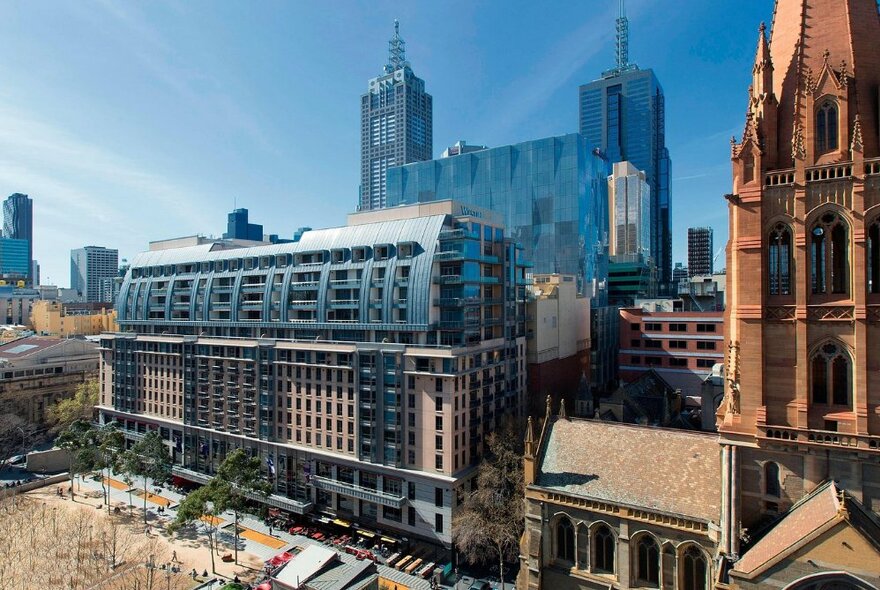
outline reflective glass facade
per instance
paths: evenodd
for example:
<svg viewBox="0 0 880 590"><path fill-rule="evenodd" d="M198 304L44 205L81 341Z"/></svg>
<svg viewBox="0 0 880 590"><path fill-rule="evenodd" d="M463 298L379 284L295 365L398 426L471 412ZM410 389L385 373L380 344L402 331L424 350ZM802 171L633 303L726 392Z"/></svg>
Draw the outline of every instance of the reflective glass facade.
<svg viewBox="0 0 880 590"><path fill-rule="evenodd" d="M0 238L0 276L5 279L10 280L24 280L28 277L30 268L29 253L29 241L21 239Z"/></svg>
<svg viewBox="0 0 880 590"><path fill-rule="evenodd" d="M607 278L608 220L607 177L610 171L607 161L591 152L580 134L563 135L388 169L387 206L394 206L449 199L490 210L501 216L511 238L523 246L525 259L534 265L534 272L574 274L577 278L579 292L593 295L598 305L603 305Z"/></svg>
<svg viewBox="0 0 880 590"><path fill-rule="evenodd" d="M665 284L671 280L671 208L669 188L670 184L671 162L665 143L665 100L662 88L651 69L622 72L581 86L579 90L579 130L586 140L588 147L601 149L613 164L626 159L646 173L648 183L651 189L651 222L653 229L651 255L658 267L660 281Z"/></svg>

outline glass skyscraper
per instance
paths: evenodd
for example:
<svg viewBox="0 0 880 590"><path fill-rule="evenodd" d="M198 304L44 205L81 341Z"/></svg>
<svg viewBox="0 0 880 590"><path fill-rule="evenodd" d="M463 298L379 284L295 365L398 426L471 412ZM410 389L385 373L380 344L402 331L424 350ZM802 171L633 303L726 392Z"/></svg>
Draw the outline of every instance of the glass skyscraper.
<svg viewBox="0 0 880 590"><path fill-rule="evenodd" d="M0 238L0 278L7 281L16 282L20 280L26 280L30 273L29 248L29 242L26 240L7 238Z"/></svg>
<svg viewBox="0 0 880 590"><path fill-rule="evenodd" d="M405 44L399 33L399 23L395 20L395 34L389 42L389 56L383 75L370 80L368 92L361 96L361 176L359 210L370 210L384 207L386 203L386 172L391 167L432 158L432 96L426 93L424 81L415 75L405 57Z"/></svg>
<svg viewBox="0 0 880 590"><path fill-rule="evenodd" d="M605 73L602 78L579 87L579 130L590 148L599 147L612 163L627 160L645 173L651 190L651 256L656 263L661 284L666 285L671 281L672 260L670 182L671 161L665 142L665 101L663 91L652 70L639 70L632 64L625 64Z"/></svg>
<svg viewBox="0 0 880 590"><path fill-rule="evenodd" d="M14 193L3 202L3 237L18 240L24 240L27 244L27 254L26 269L23 273L23 277L28 284L32 284L33 238L33 201L27 194Z"/></svg>

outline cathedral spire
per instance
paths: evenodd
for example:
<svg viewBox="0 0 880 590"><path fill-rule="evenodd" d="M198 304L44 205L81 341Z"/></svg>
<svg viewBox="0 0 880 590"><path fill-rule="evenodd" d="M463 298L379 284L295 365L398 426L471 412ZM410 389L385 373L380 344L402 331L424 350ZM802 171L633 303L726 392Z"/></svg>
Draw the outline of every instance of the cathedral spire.
<svg viewBox="0 0 880 590"><path fill-rule="evenodd" d="M386 73L391 73L399 69L410 66L406 60L405 51L405 42L399 34L399 21L395 19L394 24L394 36L389 40L388 61L384 68Z"/></svg>
<svg viewBox="0 0 880 590"><path fill-rule="evenodd" d="M766 33L766 24L762 22L759 28L759 37L753 69L752 93L755 98L772 92L772 77L773 67L771 59L770 49Z"/></svg>

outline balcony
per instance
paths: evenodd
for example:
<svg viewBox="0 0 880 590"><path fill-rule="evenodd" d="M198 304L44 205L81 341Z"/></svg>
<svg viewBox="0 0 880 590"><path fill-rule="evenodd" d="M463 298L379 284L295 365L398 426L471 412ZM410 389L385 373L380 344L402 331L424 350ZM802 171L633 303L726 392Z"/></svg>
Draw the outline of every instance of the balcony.
<svg viewBox="0 0 880 590"><path fill-rule="evenodd" d="M443 251L435 253L435 260L448 261L463 260L464 256L462 252L453 250L451 251Z"/></svg>
<svg viewBox="0 0 880 590"><path fill-rule="evenodd" d="M313 308L317 306L317 300L297 300L289 302L289 308Z"/></svg>
<svg viewBox="0 0 880 590"><path fill-rule="evenodd" d="M291 282L290 287L295 290L300 290L317 289L319 284L318 281L304 281L300 282Z"/></svg>
<svg viewBox="0 0 880 590"><path fill-rule="evenodd" d="M355 308L359 306L359 299L331 299L330 304L331 308Z"/></svg>
<svg viewBox="0 0 880 590"><path fill-rule="evenodd" d="M340 494L352 498L364 500L385 506L396 508L402 508L405 501L405 496L401 495L396 495L376 490L366 488L356 485L337 481L321 476L313 476L311 480L314 486L318 489Z"/></svg>
<svg viewBox="0 0 880 590"><path fill-rule="evenodd" d="M330 280L330 285L335 288L342 288L346 287L355 288L359 288L362 283L362 279L352 278L345 279L340 279Z"/></svg>

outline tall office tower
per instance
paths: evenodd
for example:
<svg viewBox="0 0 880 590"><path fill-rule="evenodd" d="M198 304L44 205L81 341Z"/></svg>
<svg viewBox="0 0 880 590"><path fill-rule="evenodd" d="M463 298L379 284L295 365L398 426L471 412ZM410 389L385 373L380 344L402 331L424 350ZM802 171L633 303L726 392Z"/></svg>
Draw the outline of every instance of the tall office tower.
<svg viewBox="0 0 880 590"><path fill-rule="evenodd" d="M223 234L223 238L228 239L237 239L253 241L263 241L263 226L259 224L255 224L249 223L248 214L248 210L244 208L238 208L228 214L227 231Z"/></svg>
<svg viewBox="0 0 880 590"><path fill-rule="evenodd" d="M693 227L688 229L688 268L689 276L705 276L713 274L713 230L709 227Z"/></svg>
<svg viewBox="0 0 880 590"><path fill-rule="evenodd" d="M730 239L727 250L727 311L726 400L719 413L725 484L723 513L731 515L721 533L723 554L736 555L741 531L752 531L797 502L805 518L816 513L800 500L823 482L834 482L839 497L880 515L880 262L880 139L877 89L880 85L880 19L876 0L776 0L771 41L761 24L742 139L732 144L733 187L728 196ZM773 540L750 564L778 562L776 554L766 550L783 547ZM758 583L747 565L735 566L752 587ZM830 547L837 541L817 539L804 529L796 535ZM876 585L877 561L873 556L872 579ZM786 585L763 577L760 584Z"/></svg>
<svg viewBox="0 0 880 590"><path fill-rule="evenodd" d="M0 237L0 279L13 284L17 284L21 281L27 282L29 274L29 263L28 259L29 249L29 242L26 240Z"/></svg>
<svg viewBox="0 0 880 590"><path fill-rule="evenodd" d="M97 246L87 246L79 249L71 250L71 278L70 287L88 302L105 302L106 291L102 285L102 279L116 277L118 272L118 250Z"/></svg>
<svg viewBox="0 0 880 590"><path fill-rule="evenodd" d="M424 81L415 75L405 57L405 44L399 33L399 22L394 21L395 32L389 43L389 56L382 75L370 80L368 92L361 97L361 177L359 210L369 210L384 207L386 203L386 170L391 167L432 158L432 96L426 93Z"/></svg>
<svg viewBox="0 0 880 590"><path fill-rule="evenodd" d="M392 168L388 172L388 207L452 198L464 204L490 210L500 215L512 238L522 245L525 259L534 265L534 272L544 274L560 273L575 275L578 293L591 297L591 316L593 340L591 363L591 385L601 388L613 379L616 358L616 310L608 306L608 213L607 178L611 171L606 159L591 151L580 134L569 135L545 138Z"/></svg>
<svg viewBox="0 0 880 590"><path fill-rule="evenodd" d="M652 230L650 255L658 268L659 282L665 287L671 283L672 255L670 182L671 159L665 144L665 111L663 90L651 69L641 70L628 58L628 24L621 1L621 12L617 22L617 60L616 67L603 73L601 79L579 87L579 131L585 138L590 148L598 148L614 163L626 160L645 173L651 192L651 222Z"/></svg>
<svg viewBox="0 0 880 590"><path fill-rule="evenodd" d="M33 259L33 201L26 194L14 193L3 202L3 237L8 238L27 241L27 270L25 274L25 282L32 285L31 266Z"/></svg>
<svg viewBox="0 0 880 590"><path fill-rule="evenodd" d="M608 177L609 219L610 240L609 245L609 254L613 256L636 256L649 257L651 248L651 192L644 172L638 170L628 161L613 163L612 175Z"/></svg>
<svg viewBox="0 0 880 590"><path fill-rule="evenodd" d="M469 491L487 436L508 414L523 415L525 385L525 269L518 246L506 236L503 222L490 212L448 201L352 214L346 227L306 231L296 243L230 249L211 244L142 253L133 259L116 302L121 333L102 336L102 395L99 408L104 421L117 420L131 438L147 430L159 431L173 452L174 475L205 483L229 450L242 447L258 456L273 490L266 503L296 513L332 514L344 521L450 547L452 518L463 494Z"/></svg>

